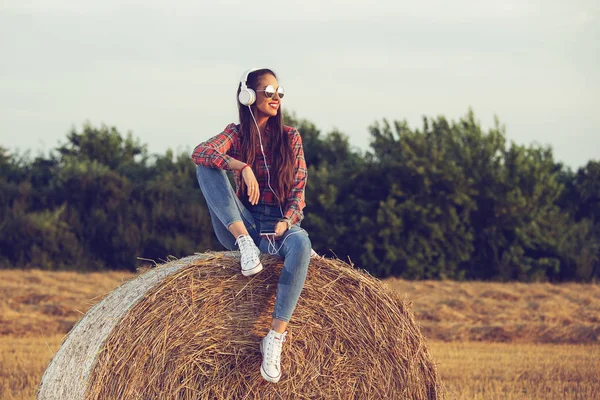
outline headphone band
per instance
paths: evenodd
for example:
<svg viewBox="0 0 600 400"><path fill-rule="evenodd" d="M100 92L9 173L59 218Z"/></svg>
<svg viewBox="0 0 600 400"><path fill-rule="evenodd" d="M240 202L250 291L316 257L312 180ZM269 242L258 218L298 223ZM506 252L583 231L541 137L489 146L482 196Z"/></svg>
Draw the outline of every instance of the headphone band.
<svg viewBox="0 0 600 400"><path fill-rule="evenodd" d="M247 87L246 84L249 74L253 72L257 71L265 68L251 68L243 73L242 77L240 78L240 82L242 85L242 87Z"/></svg>

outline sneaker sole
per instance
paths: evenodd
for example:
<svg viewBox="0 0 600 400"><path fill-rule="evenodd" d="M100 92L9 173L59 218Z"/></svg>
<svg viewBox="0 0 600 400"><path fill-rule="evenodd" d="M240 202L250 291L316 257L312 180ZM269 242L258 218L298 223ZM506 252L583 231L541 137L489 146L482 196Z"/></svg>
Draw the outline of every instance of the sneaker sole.
<svg viewBox="0 0 600 400"><path fill-rule="evenodd" d="M261 362L261 369L260 367L261 375L266 381L273 383L278 383L281 377L281 374L278 376L274 378L268 375L264 370ZM261 355L263 355L264 357L262 342L262 340L260 344L260 349Z"/></svg>
<svg viewBox="0 0 600 400"><path fill-rule="evenodd" d="M274 383L278 383L280 379L281 375L275 378L273 378L266 374L263 369L261 364L261 374L264 379L269 382Z"/></svg>
<svg viewBox="0 0 600 400"><path fill-rule="evenodd" d="M246 276L250 276L258 273L262 271L263 267L261 263L258 264L258 265L251 269L246 270L242 270L242 275Z"/></svg>

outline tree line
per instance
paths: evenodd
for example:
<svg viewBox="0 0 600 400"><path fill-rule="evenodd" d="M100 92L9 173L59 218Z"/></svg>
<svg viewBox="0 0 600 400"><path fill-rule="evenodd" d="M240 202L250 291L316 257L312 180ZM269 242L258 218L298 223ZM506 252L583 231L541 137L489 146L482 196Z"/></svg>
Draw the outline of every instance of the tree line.
<svg viewBox="0 0 600 400"><path fill-rule="evenodd" d="M526 146L507 142L505 128L496 120L493 128L484 131L471 111L457 121L424 117L422 128L411 129L405 121L379 121L369 128L371 142L367 152L352 148L346 135L336 130L323 135L313 123L286 113L286 124L297 127L302 135L308 170L304 227L309 233L316 252L345 259L379 277L399 276L411 279L456 279L540 281L596 281L600 275L600 162L592 160L575 172L554 160L552 148L535 145ZM73 129L62 144L48 154L31 157L28 153L18 154L0 148L0 267L94 270L115 269L135 270L145 259L163 260L170 256L181 257L198 252L223 249L215 238L206 205L195 178L195 167L188 153L175 154L170 148L163 154L151 154L140 140L113 127L84 125L80 131Z"/></svg>

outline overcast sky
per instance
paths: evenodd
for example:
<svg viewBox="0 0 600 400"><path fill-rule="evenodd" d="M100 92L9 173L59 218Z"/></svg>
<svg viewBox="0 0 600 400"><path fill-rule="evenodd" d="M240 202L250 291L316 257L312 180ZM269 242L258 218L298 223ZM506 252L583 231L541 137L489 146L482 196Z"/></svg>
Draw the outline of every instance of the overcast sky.
<svg viewBox="0 0 600 400"><path fill-rule="evenodd" d="M368 126L383 119L407 120L412 128L422 127L422 116L435 117L441 115L456 121L471 107L484 128L492 127L494 114L506 125L508 139L523 144L552 145L556 159L576 168L600 156L600 4L597 0L485 1L468 0L407 2L391 0L369 2L348 0L261 1L132 1L0 0L0 145L12 149L39 151L57 147L73 126L79 130L85 121L115 126L122 132L132 131L154 153L164 153L168 147L176 151L191 151L195 145L221 131L229 123L237 120L235 92L241 72L251 67L266 66L275 70L287 92L282 106L315 123L324 134L336 128L348 135L353 146L366 151L369 141Z"/></svg>

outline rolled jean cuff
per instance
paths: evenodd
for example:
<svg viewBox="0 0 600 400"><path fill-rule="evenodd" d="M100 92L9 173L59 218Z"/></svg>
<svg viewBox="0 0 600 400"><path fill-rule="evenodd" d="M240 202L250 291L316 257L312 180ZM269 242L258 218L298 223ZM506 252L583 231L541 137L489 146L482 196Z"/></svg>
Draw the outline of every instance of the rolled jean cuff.
<svg viewBox="0 0 600 400"><path fill-rule="evenodd" d="M244 223L243 219L239 219L235 218L230 222L227 222L225 225L226 228L228 229L230 225L234 223L235 222L240 222Z"/></svg>
<svg viewBox="0 0 600 400"><path fill-rule="evenodd" d="M290 318L288 317L283 317L279 316L274 313L272 316L273 316L273 318L286 322L290 323L289 322Z"/></svg>

